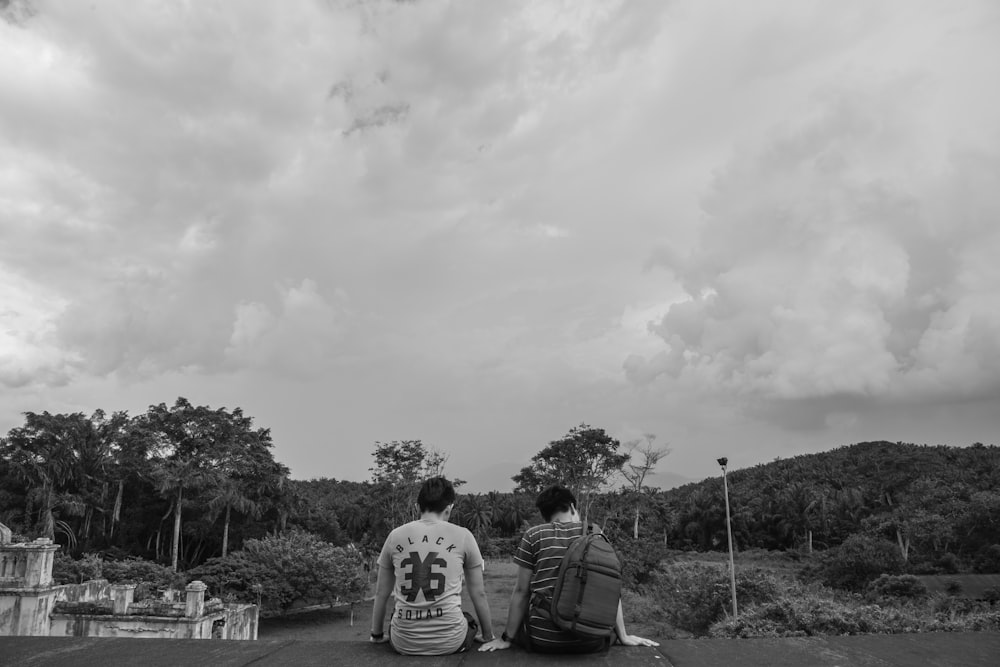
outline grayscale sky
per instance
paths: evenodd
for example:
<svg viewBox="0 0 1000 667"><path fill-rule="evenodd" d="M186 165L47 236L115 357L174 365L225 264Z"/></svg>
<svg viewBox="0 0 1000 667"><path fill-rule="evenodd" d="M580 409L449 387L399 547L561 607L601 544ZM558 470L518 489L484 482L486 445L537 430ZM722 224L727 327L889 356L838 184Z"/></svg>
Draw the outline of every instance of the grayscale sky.
<svg viewBox="0 0 1000 667"><path fill-rule="evenodd" d="M1000 4L992 0L791 0L455 1L299 0L286 2L97 0L92 2L0 0L0 433L22 423L22 411L143 410L182 395L195 404L242 409L272 431L276 455L299 478L365 479L375 441L418 438L450 455L447 472L470 481L468 489L510 489L510 476L547 443L584 421L626 441L650 432L672 450L658 470L696 480L719 472L714 458L726 454L735 468L872 439L938 444L996 443L1000 420Z"/></svg>

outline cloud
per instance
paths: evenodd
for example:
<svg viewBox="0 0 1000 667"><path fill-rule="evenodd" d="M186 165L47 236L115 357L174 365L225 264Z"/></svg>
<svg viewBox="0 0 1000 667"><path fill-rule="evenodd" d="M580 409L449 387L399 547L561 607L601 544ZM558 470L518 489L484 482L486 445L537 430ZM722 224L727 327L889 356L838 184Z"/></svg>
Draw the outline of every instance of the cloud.
<svg viewBox="0 0 1000 667"><path fill-rule="evenodd" d="M281 447L312 473L317 416L336 403L341 437L353 442L436 433L441 446L502 447L515 459L582 420L699 446L727 430L771 442L789 428L798 443L805 429L864 429L874 408L893 409L907 428L907 408L996 397L996 333L997 93L983 82L999 78L994 2L974 0L954 6L919 0L871 2L662 0L471 3L332 0L281 5L108 1L18 3L17 22L0 21L0 128L0 227L2 388L27 409L132 400L155 402L205 389L207 400L229 405L249 401L293 434Z"/></svg>
<svg viewBox="0 0 1000 667"><path fill-rule="evenodd" d="M243 369L266 369L277 375L304 376L317 375L329 370L329 364L336 357L337 345L344 332L346 313L345 307L346 295L338 292L335 296L340 303L335 307L320 295L314 282L306 279L299 285L279 290L279 312L274 313L264 304L257 302L240 303L236 308L231 338L225 352L227 360L232 367Z"/></svg>
<svg viewBox="0 0 1000 667"><path fill-rule="evenodd" d="M8 388L21 388L31 384L64 385L70 380L76 360L59 346L55 333L54 317L64 305L57 295L48 292L8 271L0 263L0 347L0 384Z"/></svg>
<svg viewBox="0 0 1000 667"><path fill-rule="evenodd" d="M649 262L667 267L685 287L688 298L650 326L669 348L650 359L635 355L625 362L626 372L635 383L648 383L663 375L701 387L718 387L749 402L830 399L831 408L843 396L895 402L925 401L959 395L972 398L1000 396L996 341L1000 332L1000 288L994 263L985 259L1000 252L1000 234L993 223L1000 215L996 148L969 146L957 131L946 152L924 134L938 119L918 111L933 101L915 78L903 76L828 89L816 96L805 120L776 127L767 140L740 151L717 175L703 202L700 241L689 253L664 247Z"/></svg>

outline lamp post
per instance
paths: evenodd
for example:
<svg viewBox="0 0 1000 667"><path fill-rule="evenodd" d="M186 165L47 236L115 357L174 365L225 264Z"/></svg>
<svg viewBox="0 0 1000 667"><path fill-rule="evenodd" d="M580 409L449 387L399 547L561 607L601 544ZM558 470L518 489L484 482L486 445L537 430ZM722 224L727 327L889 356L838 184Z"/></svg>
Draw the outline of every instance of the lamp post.
<svg viewBox="0 0 1000 667"><path fill-rule="evenodd" d="M724 494L726 510L726 519L727 535L729 551L729 563L732 605L733 620L736 620L738 616L737 607L736 588L732 533L728 492L728 487L726 473L728 460L725 456L716 460L722 469L724 485Z"/></svg>

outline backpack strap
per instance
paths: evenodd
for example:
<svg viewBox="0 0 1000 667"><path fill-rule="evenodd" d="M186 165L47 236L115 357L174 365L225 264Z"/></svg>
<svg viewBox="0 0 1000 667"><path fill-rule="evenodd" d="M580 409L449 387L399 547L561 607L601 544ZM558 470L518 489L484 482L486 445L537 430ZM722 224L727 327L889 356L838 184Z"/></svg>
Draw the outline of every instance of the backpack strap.
<svg viewBox="0 0 1000 667"><path fill-rule="evenodd" d="M588 571L585 567L581 567L578 577L581 581L578 591L577 599L574 608L573 622L570 630L576 632L576 626L582 610L582 605ZM586 540L588 534L603 536L599 526L595 522L588 526L582 526L583 533L581 538ZM587 541L580 557L581 564L585 565L591 542Z"/></svg>

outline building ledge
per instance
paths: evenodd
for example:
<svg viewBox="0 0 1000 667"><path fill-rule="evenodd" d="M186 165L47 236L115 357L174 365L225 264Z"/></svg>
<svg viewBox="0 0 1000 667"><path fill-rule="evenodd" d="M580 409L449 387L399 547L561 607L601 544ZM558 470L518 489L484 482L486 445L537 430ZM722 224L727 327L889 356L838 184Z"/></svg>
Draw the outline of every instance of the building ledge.
<svg viewBox="0 0 1000 667"><path fill-rule="evenodd" d="M222 666L263 665L336 665L369 666L419 664L428 666L490 665L516 667L566 662L575 665L622 665L670 667L703 667L732 664L744 667L832 667L836 665L858 665L944 667L995 667L1000 650L1000 633L940 633L768 639L667 640L657 649L642 647L612 647L608 653L582 656L550 656L513 650L491 653L473 653L415 659L397 655L386 644L374 645L364 642L286 640L230 641L164 639L30 637L0 637L0 662L28 667L67 667L90 663L108 667L139 664L145 667L203 664Z"/></svg>

